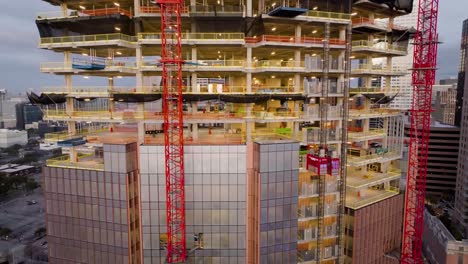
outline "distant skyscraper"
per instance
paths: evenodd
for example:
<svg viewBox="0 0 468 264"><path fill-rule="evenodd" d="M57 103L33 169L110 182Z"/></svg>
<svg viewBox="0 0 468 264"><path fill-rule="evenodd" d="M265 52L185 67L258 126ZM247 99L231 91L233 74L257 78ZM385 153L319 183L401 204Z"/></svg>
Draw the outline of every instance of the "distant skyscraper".
<svg viewBox="0 0 468 264"><path fill-rule="evenodd" d="M457 100L457 102L463 102L461 114L460 118L461 122L460 139L457 173L454 218L464 232L465 237L468 238L468 165L468 150L467 146L468 142L468 93L466 92L468 88L468 74L464 70L468 65L468 58L466 55L465 57L468 46L468 20L464 20L464 30L465 50L462 49L462 53L465 58L465 63L463 69L465 79L461 83L459 78L459 84L464 83L464 91L459 89L464 95L463 100ZM458 97L461 95L458 92Z"/></svg>
<svg viewBox="0 0 468 264"><path fill-rule="evenodd" d="M447 79L443 80L439 80L439 84L433 86L432 107L433 105L432 121L437 121L446 124L451 125L455 125L455 114L457 91L457 79Z"/></svg>
<svg viewBox="0 0 468 264"><path fill-rule="evenodd" d="M464 96L464 90L466 89L465 84L465 75L466 63L468 51L468 19L463 22L462 36L461 39L461 46L460 61L458 78L457 93L457 98L455 116L455 125L460 126L462 115L462 111Z"/></svg>
<svg viewBox="0 0 468 264"><path fill-rule="evenodd" d="M3 112L5 98L6 94L6 90L4 89L0 89L0 128L4 128L4 117Z"/></svg>
<svg viewBox="0 0 468 264"><path fill-rule="evenodd" d="M398 93L398 95L390 105L393 108L399 109L406 110L411 108L412 100L412 79L411 70L413 63L413 46L409 44L408 49L408 55L404 56L398 57L393 58L393 65L403 68L403 70L408 71L408 74L404 76L399 76L391 77L391 89L390 91L394 94ZM407 15L395 18L395 24L405 27L409 29L417 27L418 7L419 1L413 1L413 12Z"/></svg>
<svg viewBox="0 0 468 264"><path fill-rule="evenodd" d="M28 124L42 120L43 115L41 110L39 106L26 103L20 103L15 106L16 114L16 129L23 130L25 129L25 125Z"/></svg>

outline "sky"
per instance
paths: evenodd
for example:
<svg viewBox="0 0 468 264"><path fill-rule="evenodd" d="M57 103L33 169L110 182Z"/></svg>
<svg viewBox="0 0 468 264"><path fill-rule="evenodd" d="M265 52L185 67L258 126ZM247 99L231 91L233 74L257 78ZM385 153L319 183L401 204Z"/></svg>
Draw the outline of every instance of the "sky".
<svg viewBox="0 0 468 264"><path fill-rule="evenodd" d="M4 25L0 29L0 89L7 89L10 96L29 90L40 91L43 86L63 86L63 78L49 74L40 73L39 68L41 62L48 62L61 61L63 57L52 51L37 49L39 37L35 21L37 14L41 12L60 10L39 0L23 0L19 1L3 0L0 12L0 25ZM438 61L438 79L457 76L459 60L462 20L468 19L468 1L464 0L452 1L440 1L439 16L439 38L443 43L439 46ZM93 80L80 80L78 84L83 85Z"/></svg>

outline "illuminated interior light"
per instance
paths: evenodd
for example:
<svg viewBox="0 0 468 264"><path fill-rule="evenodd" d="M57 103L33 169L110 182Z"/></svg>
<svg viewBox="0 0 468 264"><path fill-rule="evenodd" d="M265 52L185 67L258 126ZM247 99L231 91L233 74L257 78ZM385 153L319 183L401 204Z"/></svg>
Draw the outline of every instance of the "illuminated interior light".
<svg viewBox="0 0 468 264"><path fill-rule="evenodd" d="M84 79L89 79L89 76L83 76Z"/></svg>
<svg viewBox="0 0 468 264"><path fill-rule="evenodd" d="M317 30L313 30L312 33L312 34L316 34L317 32Z"/></svg>
<svg viewBox="0 0 468 264"><path fill-rule="evenodd" d="M357 57L353 56L350 56L350 59L355 59Z"/></svg>
<svg viewBox="0 0 468 264"><path fill-rule="evenodd" d="M274 79L277 77L273 75L272 74L271 78Z"/></svg>
<svg viewBox="0 0 468 264"><path fill-rule="evenodd" d="M83 56L88 56L88 54L86 53L82 53Z"/></svg>
<svg viewBox="0 0 468 264"><path fill-rule="evenodd" d="M292 61L293 59L294 58L289 58L289 61Z"/></svg>
<svg viewBox="0 0 468 264"><path fill-rule="evenodd" d="M87 8L85 6L79 5L79 7L80 9L85 10Z"/></svg>
<svg viewBox="0 0 468 264"><path fill-rule="evenodd" d="M120 7L120 4L116 2L114 2L114 5L118 7Z"/></svg>
<svg viewBox="0 0 468 264"><path fill-rule="evenodd" d="M120 31L122 29L119 27L115 27L113 28L117 31Z"/></svg>
<svg viewBox="0 0 468 264"><path fill-rule="evenodd" d="M118 79L121 79L123 77L121 76L117 76Z"/></svg>
<svg viewBox="0 0 468 264"><path fill-rule="evenodd" d="M221 53L218 49L217 53L220 54Z"/></svg>
<svg viewBox="0 0 468 264"><path fill-rule="evenodd" d="M270 30L275 31L276 31L276 27L274 27Z"/></svg>
<svg viewBox="0 0 468 264"><path fill-rule="evenodd" d="M351 16L356 16L357 14L357 12L353 12L352 14L351 12Z"/></svg>
<svg viewBox="0 0 468 264"><path fill-rule="evenodd" d="M273 51L272 50L271 55L275 55L276 53L277 52Z"/></svg>
<svg viewBox="0 0 468 264"><path fill-rule="evenodd" d="M316 6L314 7L313 8L314 11L318 10L318 6Z"/></svg>
<svg viewBox="0 0 468 264"><path fill-rule="evenodd" d="M316 56L318 55L314 53L313 55L312 53L312 56Z"/></svg>
<svg viewBox="0 0 468 264"><path fill-rule="evenodd" d="M276 2L275 2L270 6L275 7L276 6Z"/></svg>
<svg viewBox="0 0 468 264"><path fill-rule="evenodd" d="M122 52L118 51L115 53L118 55L122 55Z"/></svg>

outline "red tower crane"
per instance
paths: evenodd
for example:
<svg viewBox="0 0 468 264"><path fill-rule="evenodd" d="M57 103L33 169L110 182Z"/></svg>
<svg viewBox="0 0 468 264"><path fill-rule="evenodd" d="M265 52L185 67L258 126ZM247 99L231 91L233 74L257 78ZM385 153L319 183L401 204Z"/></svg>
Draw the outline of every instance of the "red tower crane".
<svg viewBox="0 0 468 264"><path fill-rule="evenodd" d="M184 152L183 129L182 86L182 65L183 63L181 49L181 14L182 0L157 0L156 3L160 6L161 12L161 56L163 91L162 97L163 101L165 160L166 190L166 199L167 243L167 263L174 263L185 262L186 258L186 249L185 204L184 181Z"/></svg>
<svg viewBox="0 0 468 264"><path fill-rule="evenodd" d="M414 40L414 51L412 81L413 87L412 109L410 111L411 121L409 149L407 181L405 203L405 212L401 262L405 264L414 263L423 263L422 256L422 239L426 182L429 137L430 131L430 120L432 108L432 88L435 81L438 38L437 29L438 8L439 0L419 0L417 31Z"/></svg>

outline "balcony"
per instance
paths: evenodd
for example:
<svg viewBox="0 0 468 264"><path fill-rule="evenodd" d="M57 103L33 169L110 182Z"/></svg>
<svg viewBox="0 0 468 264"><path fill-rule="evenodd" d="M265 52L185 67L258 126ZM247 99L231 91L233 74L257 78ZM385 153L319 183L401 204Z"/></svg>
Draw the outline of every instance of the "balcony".
<svg viewBox="0 0 468 264"><path fill-rule="evenodd" d="M68 18L74 18L92 16L103 16L119 14L132 18L133 16L131 11L118 7L112 7L110 8L91 9L77 10L71 10L65 13L61 11L43 12L37 14L37 20L52 20Z"/></svg>
<svg viewBox="0 0 468 264"><path fill-rule="evenodd" d="M380 56L392 55L397 56L403 56L407 55L407 46L402 46L394 45L386 43L375 43L371 41L362 40L360 41L352 41L352 49L353 53L361 53L365 56L372 54Z"/></svg>
<svg viewBox="0 0 468 264"><path fill-rule="evenodd" d="M361 110L355 109L350 109L349 112L349 118L354 119L367 119L372 118L387 117L399 115L402 111L391 109L380 108L376 108L374 109L359 109Z"/></svg>
<svg viewBox="0 0 468 264"><path fill-rule="evenodd" d="M163 123L163 116L161 112L143 111L145 112L127 110L121 111L99 110L100 109L86 110L77 110L68 113L64 110L47 109L43 111L45 120L79 121L112 122L120 122L124 121L133 122L140 120L153 121L150 123ZM242 111L221 111L219 112L210 112L184 113L184 122L189 123L242 123L248 120L267 123L270 122L286 122L302 118L302 112L298 111L279 112L253 111L249 113Z"/></svg>
<svg viewBox="0 0 468 264"><path fill-rule="evenodd" d="M353 29L359 29L360 31L364 31L369 33L384 32L389 32L393 28L389 27L392 26L387 22L381 20L377 20L363 17L358 17L360 18L354 18L352 19Z"/></svg>
<svg viewBox="0 0 468 264"><path fill-rule="evenodd" d="M233 32L235 33L182 33L181 38L182 44L189 45L220 45L222 42L222 45L245 45L245 37L244 33ZM142 44L154 44L161 45L161 37L160 33L139 33L138 38L138 42Z"/></svg>
<svg viewBox="0 0 468 264"><path fill-rule="evenodd" d="M244 15L244 6L228 5L197 5L195 6L183 6L181 16L184 17L201 17L205 16L207 17L218 16L235 17L239 17ZM157 6L141 6L139 11L141 16L160 16L161 12L160 8Z"/></svg>
<svg viewBox="0 0 468 264"><path fill-rule="evenodd" d="M389 151L385 153L357 156L351 155L350 156L348 152L347 162L347 166L354 166L356 167L363 166L374 163L379 162L385 162L400 159L402 155L398 152L394 151Z"/></svg>
<svg viewBox="0 0 468 264"><path fill-rule="evenodd" d="M40 67L40 71L45 73L66 74L80 73L85 74L101 76L105 76L113 74L126 75L135 75L137 68L135 62L125 62L106 60L105 64L103 68L99 70L83 69L78 69L73 67L71 63L59 62L51 62L41 63Z"/></svg>
<svg viewBox="0 0 468 264"><path fill-rule="evenodd" d="M352 132L348 129L348 140L354 142L359 142L376 139L380 139L386 137L387 133L384 129L372 129L366 132Z"/></svg>
<svg viewBox="0 0 468 264"><path fill-rule="evenodd" d="M380 87L352 87L348 90L351 95L356 94L370 94L383 93L385 92L384 88Z"/></svg>
<svg viewBox="0 0 468 264"><path fill-rule="evenodd" d="M45 142L49 143L53 143L66 140L74 139L82 137L89 135L93 135L108 131L108 128L96 128L94 129L83 129L73 134L72 134L67 131L62 131L58 132L46 133L44 138Z"/></svg>
<svg viewBox="0 0 468 264"><path fill-rule="evenodd" d="M384 76L403 76L407 74L406 70L405 72L401 67L394 66L390 68L380 64L376 65L372 64L355 64L357 65L352 65L351 74L355 76L371 75Z"/></svg>
<svg viewBox="0 0 468 264"><path fill-rule="evenodd" d="M262 46L282 46L301 47L310 48L315 47L319 48L323 47L325 39L324 38L302 37L289 36L273 35L260 35L262 36L246 37L245 39L245 43L250 44L255 47ZM345 40L335 39L330 39L330 48L345 48L346 43Z"/></svg>
<svg viewBox="0 0 468 264"><path fill-rule="evenodd" d="M363 193L359 195L347 194L346 199L346 207L356 210L358 209L375 203L381 201L399 194L399 188L394 187L390 187L385 190L380 190L366 189Z"/></svg>
<svg viewBox="0 0 468 264"><path fill-rule="evenodd" d="M82 47L112 46L117 47L136 48L136 43L137 39L136 37L123 34L119 33L113 33L111 34L85 35L70 36L41 38L40 40L39 47L48 49L59 48L75 48L79 46Z"/></svg>
<svg viewBox="0 0 468 264"><path fill-rule="evenodd" d="M209 72L213 71L226 72L230 72L234 71L236 72L240 71L244 71L246 63L246 60L200 60L196 61L185 61L185 63L182 70L192 72L198 71L202 72L205 71ZM162 68L159 64L152 61L143 61L141 69L143 71L158 71L162 72Z"/></svg>
<svg viewBox="0 0 468 264"><path fill-rule="evenodd" d="M85 154L81 155L79 154L76 161L71 161L69 155L64 155L54 158L50 159L46 161L46 166L51 167L55 167L75 169L93 170L100 171L104 171L104 163L103 158L98 158L91 154Z"/></svg>
<svg viewBox="0 0 468 264"><path fill-rule="evenodd" d="M310 10L307 14L308 17L319 18L335 20L335 21L343 23L349 23L352 16L350 15L352 14L344 13L327 12L321 11L317 11Z"/></svg>
<svg viewBox="0 0 468 264"><path fill-rule="evenodd" d="M370 187L395 180L401 179L401 170L394 169L390 169L388 172L382 173L372 171L368 171L363 175L353 175L353 173L348 174L346 181L346 184L348 188L358 189L362 189Z"/></svg>

